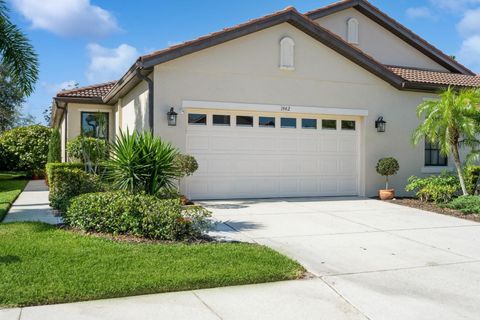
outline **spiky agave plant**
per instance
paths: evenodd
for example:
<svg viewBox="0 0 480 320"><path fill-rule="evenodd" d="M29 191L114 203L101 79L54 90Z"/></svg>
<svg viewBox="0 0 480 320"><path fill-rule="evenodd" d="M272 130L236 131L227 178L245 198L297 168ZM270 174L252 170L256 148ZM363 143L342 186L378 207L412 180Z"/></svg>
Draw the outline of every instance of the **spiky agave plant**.
<svg viewBox="0 0 480 320"><path fill-rule="evenodd" d="M163 141L149 132L140 133L135 131L130 135L128 131L125 133L121 132L111 147L111 158L108 163L109 171L108 177L112 180L114 188L122 190L126 190L133 193L142 192L153 195L157 194L163 189L171 189L175 187L175 183L178 176L178 171L175 164L175 159L178 154L178 150L169 143Z"/></svg>

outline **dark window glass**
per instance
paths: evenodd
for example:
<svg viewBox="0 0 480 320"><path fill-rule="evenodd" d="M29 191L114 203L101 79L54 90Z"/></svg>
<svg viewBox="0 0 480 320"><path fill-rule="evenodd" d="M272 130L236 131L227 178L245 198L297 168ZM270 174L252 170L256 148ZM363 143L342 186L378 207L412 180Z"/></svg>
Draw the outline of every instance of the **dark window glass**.
<svg viewBox="0 0 480 320"><path fill-rule="evenodd" d="M342 120L341 122L341 126L342 130L355 130L355 121L346 120Z"/></svg>
<svg viewBox="0 0 480 320"><path fill-rule="evenodd" d="M246 126L253 127L253 117L251 116L236 116L236 122L237 126Z"/></svg>
<svg viewBox="0 0 480 320"><path fill-rule="evenodd" d="M302 128L307 129L316 129L317 127L317 120L315 119L302 119Z"/></svg>
<svg viewBox="0 0 480 320"><path fill-rule="evenodd" d="M273 117L259 117L259 126L262 127L270 127L274 128L275 126L275 118Z"/></svg>
<svg viewBox="0 0 480 320"><path fill-rule="evenodd" d="M188 122L189 124L193 124L206 125L207 119L207 118L206 114L190 114L192 113L188 114Z"/></svg>
<svg viewBox="0 0 480 320"><path fill-rule="evenodd" d="M222 125L229 126L230 124L230 116L228 115L213 115L213 124L216 125Z"/></svg>
<svg viewBox="0 0 480 320"><path fill-rule="evenodd" d="M81 112L81 130L82 134L88 137L91 137L104 139L108 139L109 125L109 113L93 112Z"/></svg>
<svg viewBox="0 0 480 320"><path fill-rule="evenodd" d="M281 118L281 127L284 128L296 128L296 118Z"/></svg>
<svg viewBox="0 0 480 320"><path fill-rule="evenodd" d="M425 141L425 166L447 166L448 164L448 158L444 156L440 153L440 149L437 144L433 144L427 141Z"/></svg>
<svg viewBox="0 0 480 320"><path fill-rule="evenodd" d="M337 126L337 121L335 120L322 120L322 129L336 130Z"/></svg>

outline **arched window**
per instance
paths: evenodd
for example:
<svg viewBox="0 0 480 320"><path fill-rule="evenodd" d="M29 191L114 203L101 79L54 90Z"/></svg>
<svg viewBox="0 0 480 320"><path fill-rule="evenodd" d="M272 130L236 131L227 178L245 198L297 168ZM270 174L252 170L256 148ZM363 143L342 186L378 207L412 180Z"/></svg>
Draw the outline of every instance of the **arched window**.
<svg viewBox="0 0 480 320"><path fill-rule="evenodd" d="M294 70L294 48L295 44L293 40L289 37L285 37L281 39L280 44L280 69L289 70Z"/></svg>
<svg viewBox="0 0 480 320"><path fill-rule="evenodd" d="M350 18L347 22L347 42L353 44L357 44L359 43L358 38L359 40L359 25L358 20L354 18Z"/></svg>

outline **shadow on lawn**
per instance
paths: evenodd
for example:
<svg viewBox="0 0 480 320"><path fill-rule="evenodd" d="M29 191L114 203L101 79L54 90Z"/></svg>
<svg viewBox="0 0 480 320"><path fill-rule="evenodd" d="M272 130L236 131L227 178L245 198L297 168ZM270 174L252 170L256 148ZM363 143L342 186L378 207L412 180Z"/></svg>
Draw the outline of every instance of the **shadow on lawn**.
<svg viewBox="0 0 480 320"><path fill-rule="evenodd" d="M21 261L20 257L13 255L6 255L4 256L0 256L0 265L5 264L9 264L21 262Z"/></svg>

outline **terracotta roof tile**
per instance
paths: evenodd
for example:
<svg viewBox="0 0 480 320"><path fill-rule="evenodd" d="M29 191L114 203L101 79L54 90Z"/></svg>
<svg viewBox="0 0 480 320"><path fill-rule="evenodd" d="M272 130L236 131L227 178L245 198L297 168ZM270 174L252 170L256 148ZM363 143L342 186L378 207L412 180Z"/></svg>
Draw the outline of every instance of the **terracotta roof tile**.
<svg viewBox="0 0 480 320"><path fill-rule="evenodd" d="M447 85L463 87L480 87L480 76L473 76L461 74L444 72L440 72L436 71L412 68L403 67L395 66L386 66L389 70L401 77L407 81L417 83L421 83L441 85Z"/></svg>
<svg viewBox="0 0 480 320"><path fill-rule="evenodd" d="M92 85L90 86L81 87L70 90L61 91L57 93L57 97L62 97L85 98L100 98L106 95L110 91L117 81L110 81L110 82Z"/></svg>

